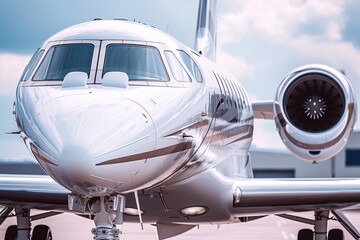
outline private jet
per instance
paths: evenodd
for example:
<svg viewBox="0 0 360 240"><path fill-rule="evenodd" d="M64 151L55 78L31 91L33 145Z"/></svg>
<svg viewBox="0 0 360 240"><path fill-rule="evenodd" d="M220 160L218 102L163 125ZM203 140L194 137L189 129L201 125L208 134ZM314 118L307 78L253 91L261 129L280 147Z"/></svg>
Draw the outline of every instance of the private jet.
<svg viewBox="0 0 360 240"><path fill-rule="evenodd" d="M313 225L313 228L300 229L297 240L344 240L344 232L339 229L327 229L327 223L330 218L335 219L357 240L360 234L341 211L346 208L356 208L360 201L360 179L254 179L249 149L253 140L254 118L275 121L277 130L285 146L298 158L311 163L327 160L343 149L352 133L357 113L353 88L343 73L331 67L317 64L302 66L289 72L278 87L274 100L251 102L239 80L216 65L216 0L200 0L194 51L187 47L168 34L148 25L124 19L105 20L99 19L70 27L50 37L39 47L26 67L17 87L13 112L21 138L48 176L0 174L0 204L4 206L0 214L0 225L10 216L16 216L17 224L7 227L5 240L46 240L54 238L50 228L45 225L31 226L35 220L65 212L81 215L94 221L95 226L91 231L96 240L119 240L123 222L147 223L156 226L159 240L171 238L202 224L225 224L246 222L273 215ZM297 217L296 212L314 211L314 220ZM31 215L31 209L45 210L39 215Z"/></svg>

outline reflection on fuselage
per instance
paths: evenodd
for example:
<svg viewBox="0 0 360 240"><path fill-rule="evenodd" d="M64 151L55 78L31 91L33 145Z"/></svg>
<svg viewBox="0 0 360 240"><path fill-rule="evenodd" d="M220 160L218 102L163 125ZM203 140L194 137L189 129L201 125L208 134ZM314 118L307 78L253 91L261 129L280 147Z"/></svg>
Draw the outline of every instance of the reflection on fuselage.
<svg viewBox="0 0 360 240"><path fill-rule="evenodd" d="M33 57L18 87L16 110L16 116L21 130L30 142L30 149L47 173L71 191L82 195L99 196L115 193L124 193L158 186L166 182L177 181L190 177L211 167L219 165L219 171L228 177L249 176L249 171L233 171L238 168L247 169L248 151L252 138L253 126L252 111L243 88L234 78L217 69L212 63L160 31L141 24L122 21L96 21L73 27L78 31L75 37L71 28L52 36ZM104 74L111 72L125 72L129 79L127 88L111 84L102 85ZM84 85L78 84L63 86L63 79L72 72L85 72L89 78L84 80ZM231 172L227 164L219 164L230 160L235 167ZM171 61L165 56L171 52ZM142 39L146 35L146 42Z"/></svg>

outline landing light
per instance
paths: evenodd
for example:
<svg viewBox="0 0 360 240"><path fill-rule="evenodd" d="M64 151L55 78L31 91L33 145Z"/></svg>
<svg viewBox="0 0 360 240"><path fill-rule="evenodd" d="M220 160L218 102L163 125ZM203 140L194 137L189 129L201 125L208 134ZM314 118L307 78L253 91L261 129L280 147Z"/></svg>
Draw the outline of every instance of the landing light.
<svg viewBox="0 0 360 240"><path fill-rule="evenodd" d="M204 214L208 211L208 209L207 207L199 206L192 206L194 207L189 207L181 209L180 212L182 215L187 216L198 216Z"/></svg>
<svg viewBox="0 0 360 240"><path fill-rule="evenodd" d="M138 216L139 214L137 209L135 208L130 208L126 207L124 210L124 214L132 216ZM141 209L140 212L142 216L144 213Z"/></svg>

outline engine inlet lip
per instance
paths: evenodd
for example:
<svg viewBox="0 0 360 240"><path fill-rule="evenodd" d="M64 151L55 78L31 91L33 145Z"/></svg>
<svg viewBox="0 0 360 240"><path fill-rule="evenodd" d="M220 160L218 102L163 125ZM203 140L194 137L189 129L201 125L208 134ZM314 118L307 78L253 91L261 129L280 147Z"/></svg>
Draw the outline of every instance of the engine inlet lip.
<svg viewBox="0 0 360 240"><path fill-rule="evenodd" d="M282 106L284 113L290 124L299 129L305 132L314 133L320 133L325 132L334 127L338 123L340 122L346 110L346 100L345 95L343 89L336 79L336 77L322 72L311 72L313 73L308 73L294 74L290 79L289 84L283 95L284 97L282 102ZM293 114L289 113L289 101L292 96L297 88L306 85L306 82L313 82L315 79L317 82L322 81L327 87L331 86L336 92L340 97L339 100L342 104L341 108L339 107L336 112L339 115L333 121L325 126L314 129L311 127L303 127L299 125L299 119L294 118ZM304 97L304 101L308 97L317 95L314 93L310 93ZM332 111L331 106L327 107ZM303 111L303 104L301 107ZM303 119L306 121L307 119Z"/></svg>

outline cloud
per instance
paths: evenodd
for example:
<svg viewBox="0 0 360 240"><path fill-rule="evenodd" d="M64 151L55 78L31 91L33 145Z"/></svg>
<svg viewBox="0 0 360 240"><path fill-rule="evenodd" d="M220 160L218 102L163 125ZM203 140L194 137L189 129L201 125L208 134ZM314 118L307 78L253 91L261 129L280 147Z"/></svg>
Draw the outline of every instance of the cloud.
<svg viewBox="0 0 360 240"><path fill-rule="evenodd" d="M360 82L356 81L360 78L360 69L357 65L360 61L360 50L351 39L347 39L344 31L348 19L353 16L346 16L350 1L346 0L333 1L319 0L275 0L271 1L253 0L249 1L241 0L239 1L224 1L219 13L218 24L219 34L218 43L220 55L218 59L223 60L219 63L231 71L239 78L253 99L274 99L275 92L283 76L294 68L305 64L316 63L326 64L338 69L344 69L356 92L360 89ZM271 125L257 121L255 124L254 145L272 147L279 144L277 133ZM355 128L360 129L360 122ZM356 100L360 102L360 95Z"/></svg>
<svg viewBox="0 0 360 240"><path fill-rule="evenodd" d="M253 66L247 62L244 58L237 56L232 55L228 53L220 51L217 55L217 61L220 66L228 71L233 74L233 75L239 79L246 78L250 78L253 76L254 70L254 66Z"/></svg>
<svg viewBox="0 0 360 240"><path fill-rule="evenodd" d="M343 29L345 21L344 13L345 0L334 1L314 0L309 1L289 0L279 0L267 1L257 0L247 1L243 0L241 1L231 2L232 7L227 12L223 12L219 18L219 32L226 32L224 41L228 42L239 41L243 34L259 32L266 36L272 37L274 41L279 40L287 40L299 35L304 34L304 26L314 26L318 31L312 33L328 39L337 40L341 39L341 30Z"/></svg>
<svg viewBox="0 0 360 240"><path fill-rule="evenodd" d="M32 156L19 136L11 136L4 139L0 139L0 159L2 160L6 160L27 161L35 161L34 157Z"/></svg>
<svg viewBox="0 0 360 240"><path fill-rule="evenodd" d="M0 130L0 159L10 159L19 161L23 161L25 159L33 159L29 152L26 148L20 137L12 135L6 135L5 132L15 131L17 130L13 115L12 114L12 103L15 97L16 87L23 70L31 57L26 55L7 54L2 53L0 56L0 80L1 78L0 96L1 116L0 123L1 121Z"/></svg>
<svg viewBox="0 0 360 240"><path fill-rule="evenodd" d="M30 56L26 55L7 54L2 53L4 54L0 54L0 78L1 82L0 95L13 95L15 94L15 90L18 82L24 69L30 58Z"/></svg>

